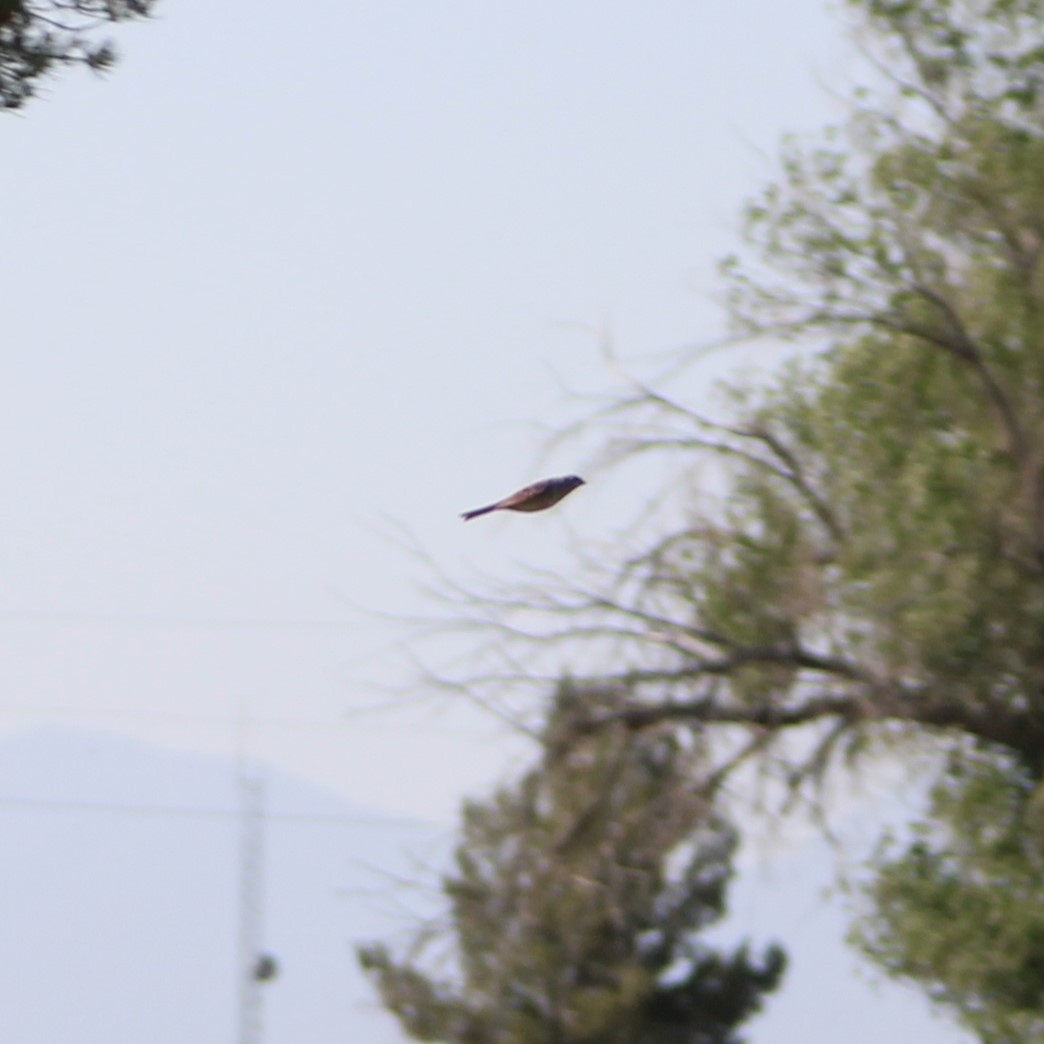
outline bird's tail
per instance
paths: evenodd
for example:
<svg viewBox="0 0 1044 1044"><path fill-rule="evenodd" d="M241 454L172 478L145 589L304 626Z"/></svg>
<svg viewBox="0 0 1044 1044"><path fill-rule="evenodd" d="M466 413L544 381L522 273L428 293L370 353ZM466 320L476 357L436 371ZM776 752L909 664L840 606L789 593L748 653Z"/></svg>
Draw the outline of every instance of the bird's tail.
<svg viewBox="0 0 1044 1044"><path fill-rule="evenodd" d="M481 508L468 511L461 514L461 518L465 521L467 521L480 516L491 512L496 509L497 505L493 504Z"/></svg>

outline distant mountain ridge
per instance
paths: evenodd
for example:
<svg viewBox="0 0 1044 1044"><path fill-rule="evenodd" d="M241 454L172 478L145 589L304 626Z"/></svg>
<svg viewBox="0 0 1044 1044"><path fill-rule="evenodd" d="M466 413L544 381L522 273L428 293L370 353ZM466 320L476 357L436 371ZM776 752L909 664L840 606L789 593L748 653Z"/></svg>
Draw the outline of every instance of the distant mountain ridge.
<svg viewBox="0 0 1044 1044"><path fill-rule="evenodd" d="M241 820L241 793L235 760L171 750L102 731L47 726L0 739L0 1039L35 1044L148 1041L152 1044L227 1044L236 1034ZM269 1044L333 1044L355 1039L387 1044L404 1040L355 967L353 943L393 932L401 925L393 879L418 877L417 859L439 862L449 840L444 829L395 821L280 772L265 771L266 819L262 883L265 947L278 957L282 973L265 987L264 1040Z"/></svg>

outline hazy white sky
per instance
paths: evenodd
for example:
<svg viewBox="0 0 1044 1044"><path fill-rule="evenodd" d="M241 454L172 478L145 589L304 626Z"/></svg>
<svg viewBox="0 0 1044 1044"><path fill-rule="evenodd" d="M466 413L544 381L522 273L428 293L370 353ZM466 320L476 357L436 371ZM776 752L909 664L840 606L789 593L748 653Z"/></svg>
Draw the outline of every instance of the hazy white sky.
<svg viewBox="0 0 1044 1044"><path fill-rule="evenodd" d="M518 564L561 564L564 518L494 519L463 527L457 513L533 479L545 425L567 416L559 379L599 392L614 387L597 349L603 331L634 356L708 338L720 328L712 266L734 244L740 200L766 179L782 131L817 126L831 111L817 82L845 67L840 28L814 3L668 3L652 15L629 4L314 4L302 18L260 18L257 3L168 0L155 21L120 33L124 59L110 79L68 74L4 128L6 376L0 387L0 441L7 484L0 619L10 644L0 668L12 724L51 708L187 744L228 747L241 705L250 707L255 753L391 808L450 815L463 784L487 778L498 761L486 744L457 757L464 722L342 719L341 712L382 699L356 683L405 631L351 613L349 604L404 614L431 611L416 591L425 571L401 549L404 525L445 570L508 573ZM630 522L642 500L609 475L570 500L568 524L602 536ZM582 468L569 447L540 465L553 474ZM266 723L300 718L298 730ZM422 766L423 787L405 770Z"/></svg>
<svg viewBox="0 0 1044 1044"><path fill-rule="evenodd" d="M632 357L710 338L721 326L713 264L736 245L740 202L770 176L779 135L816 127L838 114L827 88L845 91L851 60L841 21L816 0L681 0L648 6L614 2L318 2L298 8L234 0L166 0L154 22L121 30L122 62L108 79L68 73L0 129L4 199L4 377L0 384L0 438L5 486L0 572L0 724L14 730L46 720L110 729L186 750L233 753L244 744L252 756L394 816L450 821L463 793L478 793L518 760L518 749L487 719L441 707L359 714L388 700L369 681L401 678L409 626L360 614L354 606L398 616L430 613L425 570L400 545L404 526L449 575L515 575L520 563L568 569L566 529L604 539L631 521L642 500L621 476L603 475L552 515L461 524L457 513L530 481L545 439L540 427L577 415L560 392L560 380L603 392L616 380L598 357L603 332ZM540 464L547 474L583 470L566 446ZM916 1024L920 1041L957 1040L952 1030ZM757 1044L810 1038L772 1034L768 1019Z"/></svg>

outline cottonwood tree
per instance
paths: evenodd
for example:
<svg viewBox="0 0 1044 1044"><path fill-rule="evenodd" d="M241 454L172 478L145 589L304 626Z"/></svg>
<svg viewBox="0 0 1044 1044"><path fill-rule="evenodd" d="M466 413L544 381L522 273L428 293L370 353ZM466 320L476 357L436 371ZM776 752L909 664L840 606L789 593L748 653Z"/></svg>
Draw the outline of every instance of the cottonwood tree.
<svg viewBox="0 0 1044 1044"><path fill-rule="evenodd" d="M500 790L491 800L466 804L453 869L442 885L449 907L448 930L418 933L411 953L393 956L384 945L364 946L359 957L377 981L383 1000L413 1039L472 1044L528 1044L537 1040L565 1044L736 1044L738 1026L753 1014L780 980L785 958L775 946L756 958L745 945L725 954L701 941L700 934L723 915L736 834L706 800L699 745L668 729L633 731L619 727L602 730L529 771L517 784ZM550 739L578 702L601 697L561 684L547 728ZM431 957L432 942L449 948L440 961Z"/></svg>
<svg viewBox="0 0 1044 1044"><path fill-rule="evenodd" d="M932 1001L956 1014L959 1021L987 1044L1019 1044L1044 1038L1044 790L1020 762L986 751L970 751L950 759L934 787L927 813L900 837L886 838L873 864L861 915L853 932L853 941L891 976L921 986Z"/></svg>
<svg viewBox="0 0 1044 1044"><path fill-rule="evenodd" d="M625 697L608 712L595 704L577 708L574 730L581 735L618 723L635 730L665 723L738 726L756 736L760 750L788 731L818 723L821 740L795 769L815 769L834 749L889 730L930 730L943 744L970 736L1009 752L1038 777L1044 764L1044 488L1044 11L1036 0L867 2L858 7L890 57L886 70L898 86L892 107L866 107L818 148L786 150L783 179L749 210L750 258L729 261L734 319L752 337L806 341L817 348L788 363L770 387L738 404L725 421L706 418L665 389L640 385L603 415L620 430L629 416L640 418L647 435L623 441L621 453L675 452L682 466L713 456L725 462L728 507L715 518L696 512L625 561L608 562L600 583L548 582L486 596L480 610L505 639L546 649L567 641L582 663L584 641L616 641L615 655L585 681ZM517 624L526 612L558 620L542 630Z"/></svg>
<svg viewBox="0 0 1044 1044"><path fill-rule="evenodd" d="M0 108L19 109L33 96L40 78L68 65L84 65L97 71L108 69L115 60L115 52L109 40L98 40L97 32L103 25L128 19L147 16L153 9L157 0L0 0Z"/></svg>
<svg viewBox="0 0 1044 1044"><path fill-rule="evenodd" d="M525 685L542 657L564 649L571 664L595 664L583 680L586 691L608 696L576 703L556 749L607 731L679 728L707 738L721 735L722 774L746 759L780 775L793 794L807 793L834 766L914 739L938 753L925 771L970 755L994 762L1013 787L1040 787L1044 771L1044 9L1039 0L860 0L850 3L885 86L856 96L849 121L810 146L786 146L781 179L748 209L747 250L726 265L737 332L770 343L791 343L789 360L763 390L739 395L725 414L712 419L693 408L675 385L633 382L632 390L588 423L619 434L618 456L675 454L679 487L689 484L696 504L707 459L718 461L727 496L721 511L690 510L631 555L601 555L601 574L489 593L464 592L460 610L479 603L476 625L493 627L496 645L515 649L515 680ZM991 1004L989 991L949 977L944 1004ZM882 918L871 953L891 952L886 892L876 891ZM887 958L883 967L938 983L939 971ZM974 885L974 865L954 857L961 872L946 881ZM938 836L957 846L965 823L952 819ZM504 690L504 671L496 671L486 695ZM942 792L959 785L943 772ZM945 805L933 813L946 826Z"/></svg>

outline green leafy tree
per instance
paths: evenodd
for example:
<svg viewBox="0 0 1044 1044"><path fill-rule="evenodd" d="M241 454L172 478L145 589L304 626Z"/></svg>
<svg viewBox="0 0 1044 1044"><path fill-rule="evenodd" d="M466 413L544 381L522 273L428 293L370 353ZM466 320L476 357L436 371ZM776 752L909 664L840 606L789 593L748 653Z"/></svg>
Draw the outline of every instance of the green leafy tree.
<svg viewBox="0 0 1044 1044"><path fill-rule="evenodd" d="M686 405L684 394L640 383L607 413L618 433L631 416L642 434L620 439L619 453L676 452L694 503L708 500L696 479L709 454L722 461L727 493L722 511L695 510L625 562L609 561L586 589L571 582L488 596L481 612L506 641L531 642L533 657L570 642L570 658L610 664L587 680L628 697L608 711L594 703L577 709L577 735L618 723L637 729L667 722L740 727L762 753L787 731L809 726L820 741L791 766L802 777L839 748L909 731L959 745L970 736L1015 755L1035 777L1044 765L1044 50L1044 11L1037 0L923 0L917 4L868 0L858 6L888 52L896 97L863 110L814 149L787 148L783 176L749 211L750 258L729 261L735 321L748 336L805 343L766 390L737 397L726 420L712 421ZM543 630L518 625L523 612L554 617Z"/></svg>
<svg viewBox="0 0 1044 1044"><path fill-rule="evenodd" d="M729 1044L740 1040L735 1028L759 1009L762 997L778 985L785 959L775 946L756 959L745 946L725 955L700 942L699 934L722 917L736 836L706 801L696 746L664 728L637 734L618 728L605 730L528 772L517 785L501 790L490 801L467 803L454 869L442 886L449 904L452 952L444 957L442 975L420 965L416 954L397 959L379 944L361 949L361 962L375 977L385 1003L414 1039L473 1044L530 1044L543 1041L565 1044ZM548 729L554 733L570 705L586 695L563 685ZM417 944L432 941L422 932Z"/></svg>
<svg viewBox="0 0 1044 1044"><path fill-rule="evenodd" d="M928 814L913 825L910 837L903 842L891 837L883 844L866 889L866 909L853 934L856 944L892 976L920 985L936 1003L956 1013L960 1021L988 1044L1019 1044L1044 1038L1044 789L1019 763L978 750L951 759L934 789Z"/></svg>
<svg viewBox="0 0 1044 1044"><path fill-rule="evenodd" d="M748 210L747 251L726 264L738 334L788 347L786 362L760 391L737 391L719 420L689 406L685 372L633 387L593 422L613 425L617 463L647 453L676 454L678 487L692 491L687 507L633 554L592 561L590 578L489 593L461 592L461 612L480 601L475 626L493 627L497 641L521 647L519 683L567 649L570 663L597 664L583 684L614 699L576 704L567 731L573 741L608 730L686 726L719 752L721 774L750 758L799 798L826 784L832 768L916 741L928 773L971 748L1014 787L1038 787L1044 774L1044 9L1038 0L852 0L885 86L858 94L850 121L808 147L792 143L784 149L782 175ZM882 967L914 978L957 1011L1009 1004L982 984L994 974L1015 974L977 931L964 936L966 965L983 964L979 985L923 961L885 960ZM975 862L960 863L959 844L975 845L975 821L952 817L938 796L961 786L943 771L929 818L941 828L927 854L962 872L925 880L927 892L967 884L974 899ZM897 936L906 919L882 908L871 954L898 954L908 943ZM1020 1020L1041 1019L1039 968L1029 957L1022 964ZM709 473L725 488L721 509L707 508ZM953 934L934 951L940 960L958 944Z"/></svg>
<svg viewBox="0 0 1044 1044"><path fill-rule="evenodd" d="M149 15L157 0L0 0L0 108L19 109L34 94L38 80L64 66L85 65L97 71L109 68L115 60L115 53L110 42L96 40L96 32L104 24Z"/></svg>

